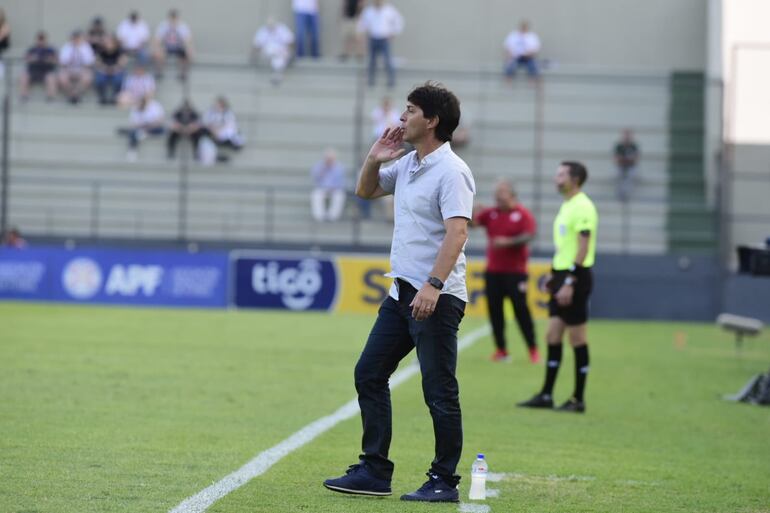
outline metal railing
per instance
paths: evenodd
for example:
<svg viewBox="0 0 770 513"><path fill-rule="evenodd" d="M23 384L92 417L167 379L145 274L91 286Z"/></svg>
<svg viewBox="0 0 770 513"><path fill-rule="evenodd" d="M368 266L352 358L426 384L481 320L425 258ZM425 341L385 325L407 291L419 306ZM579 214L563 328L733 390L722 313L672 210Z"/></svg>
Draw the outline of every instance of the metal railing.
<svg viewBox="0 0 770 513"><path fill-rule="evenodd" d="M690 129L669 126L672 121L586 118L580 116L594 108L608 112L634 101L653 103L668 98L668 76L636 75L617 76L557 73L532 84L523 82L508 90L497 70L466 71L405 69L400 71L399 84L421 83L427 75L463 89L463 103L472 106L471 144L460 152L472 165L480 186L481 199L486 200L494 177L508 173L509 169L500 169L501 162L525 162L527 167L514 173L524 193L522 199L545 227L559 200L552 190L550 164L564 158L584 158L613 168L611 147L622 126L633 126L642 138L667 140L671 131ZM179 241L188 241L199 237L194 218L206 209L191 198L203 192L250 196L254 202L262 198L264 208L261 232L252 233L266 242L279 243L283 239L276 214L283 200L292 196L306 198L306 215L293 218L296 228L314 233L319 227L309 219L309 186L245 183L237 185L193 183L190 178L199 170L182 147L178 167L169 174L167 164L153 163L166 169L168 179L165 183L58 177L42 179L37 188L38 199L43 199L45 187L70 187L89 190L73 208L79 212L80 229L74 235L96 239L113 237L101 229L101 217L108 214L104 190L119 188L135 191L135 212L153 207L153 203L142 199L146 194L159 188L173 192L176 208L167 213L176 219L176 229L165 237ZM611 212L610 219L604 218L614 230L612 252L632 252L647 231L665 228L639 226L650 211L665 210L668 203L666 174L650 179L642 178L641 190L630 203L614 200L614 178L606 172L590 179L589 187L598 192L591 195ZM363 67L330 65L299 67L288 72L285 83L315 77L319 80L337 79L354 85L339 94L332 89L329 94L343 97L353 91L353 98L346 98L351 110L337 114L338 121L348 120L353 129L349 146L351 167L356 169L368 148L367 107L375 103L382 90L366 88ZM34 203L36 198L13 192L14 186L27 186L28 191L36 189L35 178L13 172L14 156L9 154L14 86L14 72L21 62L7 62L3 103L3 165L0 228L8 228L15 215L14 203ZM195 77L248 71L244 66L200 64L194 67L187 83L165 82L165 94L176 94L180 99L198 88ZM352 210L334 229L338 243L359 247L369 244L365 231L371 225ZM561 148L549 139L563 137L580 139L589 136L606 137L606 151L595 148ZM267 98L276 93L267 87L254 87L263 75L258 71L255 79L240 86L237 92ZM666 148L643 152L643 161L667 171ZM244 118L252 131L259 133L267 129L272 117L253 112ZM65 235L44 226L41 230L29 230L35 236ZM535 249L549 245L548 236L540 236ZM587 98L574 93L581 88L590 92ZM222 240L241 240L237 237L222 233ZM144 238L142 230L137 230L131 237ZM40 212L46 211L45 201L40 200ZM613 91L610 96L601 96L601 90Z"/></svg>

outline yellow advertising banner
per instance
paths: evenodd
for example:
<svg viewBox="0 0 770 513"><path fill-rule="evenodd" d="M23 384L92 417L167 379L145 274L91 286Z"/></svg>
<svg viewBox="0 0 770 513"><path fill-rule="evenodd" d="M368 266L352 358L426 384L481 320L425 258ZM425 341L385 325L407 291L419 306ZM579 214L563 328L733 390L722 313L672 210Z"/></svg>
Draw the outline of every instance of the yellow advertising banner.
<svg viewBox="0 0 770 513"><path fill-rule="evenodd" d="M378 308L387 295L393 279L383 276L391 269L387 258L360 256L338 256L335 260L341 281L335 310L342 312L376 314ZM478 259L469 259L467 266L467 282L469 302L466 308L466 316L487 317L487 308L484 290L484 272L486 261ZM550 262L543 260L530 260L529 267L528 302L534 319L547 319L547 307L548 295L538 289L538 282L545 279L550 270ZM510 315L510 305L505 309Z"/></svg>

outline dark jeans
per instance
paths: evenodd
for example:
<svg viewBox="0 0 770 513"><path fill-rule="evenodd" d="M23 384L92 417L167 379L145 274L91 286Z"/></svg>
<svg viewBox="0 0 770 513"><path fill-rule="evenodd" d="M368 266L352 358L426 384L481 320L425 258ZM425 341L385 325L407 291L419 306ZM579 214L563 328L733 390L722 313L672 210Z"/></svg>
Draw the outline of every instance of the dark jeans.
<svg viewBox="0 0 770 513"><path fill-rule="evenodd" d="M167 141L167 154L169 158L173 158L175 155L177 144L180 137L190 137L194 156L196 156L198 144L200 137L205 134L204 129L199 129L189 134L183 134L172 129L169 133Z"/></svg>
<svg viewBox="0 0 770 513"><path fill-rule="evenodd" d="M124 72L110 73L105 73L98 70L95 74L95 85L100 101L106 101L115 97L121 89L124 78ZM112 90L108 95L108 89Z"/></svg>
<svg viewBox="0 0 770 513"><path fill-rule="evenodd" d="M387 83L388 87L393 87L395 84L395 74L390 53L389 42L387 38L383 39L371 38L369 40L369 58L370 56L368 72L369 85L373 86L375 82L375 72L377 57L381 53L384 60L388 78L387 79Z"/></svg>
<svg viewBox="0 0 770 513"><path fill-rule="evenodd" d="M518 67L525 67L530 77L538 77L539 71L536 60L534 57L520 56L519 58L513 59L506 65L505 70L506 76L511 77L515 76Z"/></svg>
<svg viewBox="0 0 770 513"><path fill-rule="evenodd" d="M454 474L462 452L462 426L458 384L455 376L457 361L457 334L465 309L465 302L449 294L441 294L434 312L427 320L419 322L413 319L409 305L417 291L409 284L399 280L400 286L399 301L389 297L381 305L377 318L355 369L355 382L363 425L362 450L361 458L377 476L391 480L394 465L388 458L392 434L392 415L389 379L401 360L415 347L421 371L424 400L429 409L433 422L435 441L435 457L429 469L450 484L458 483L460 477Z"/></svg>
<svg viewBox="0 0 770 513"><path fill-rule="evenodd" d="M142 135L149 136L158 136L164 134L164 128L161 126L145 129L129 129L128 133L129 141L129 147L132 149L136 149L139 145L140 140Z"/></svg>
<svg viewBox="0 0 770 513"><path fill-rule="evenodd" d="M296 57L303 57L305 54L305 46L306 38L310 37L310 55L315 58L320 57L319 44L319 23L317 14L299 13L295 13L296 39Z"/></svg>
<svg viewBox="0 0 770 513"><path fill-rule="evenodd" d="M509 273L499 273L485 272L485 285L489 315L492 326L495 343L498 349L505 350L506 346L504 311L504 299L509 297L513 305L515 316L520 330L528 347L532 348L536 346L533 321L527 303L526 289L520 290L527 285L528 278L527 274Z"/></svg>

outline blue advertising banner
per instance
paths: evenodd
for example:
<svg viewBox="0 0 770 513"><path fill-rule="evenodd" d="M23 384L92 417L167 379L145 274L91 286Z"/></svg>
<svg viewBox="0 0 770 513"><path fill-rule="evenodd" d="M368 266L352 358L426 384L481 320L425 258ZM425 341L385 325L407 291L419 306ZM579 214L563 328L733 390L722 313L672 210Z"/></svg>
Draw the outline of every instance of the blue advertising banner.
<svg viewBox="0 0 770 513"><path fill-rule="evenodd" d="M325 258L277 256L273 258L267 254L235 253L233 259L234 292L233 297L235 305L239 307L281 309L287 309L296 311L313 310L330 310L334 305L337 294L339 280L333 260Z"/></svg>
<svg viewBox="0 0 770 513"><path fill-rule="evenodd" d="M193 254L175 251L147 251L131 250L35 248L22 250L0 249L0 298L62 301L88 303L214 307L224 307L227 303L227 283L228 257L226 252L218 252Z"/></svg>

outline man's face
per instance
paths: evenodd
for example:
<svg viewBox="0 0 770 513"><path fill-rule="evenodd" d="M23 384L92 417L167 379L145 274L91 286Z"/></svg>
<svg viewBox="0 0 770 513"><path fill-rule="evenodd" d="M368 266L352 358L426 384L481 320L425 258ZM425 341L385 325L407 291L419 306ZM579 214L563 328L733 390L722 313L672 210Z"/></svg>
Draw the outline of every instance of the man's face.
<svg viewBox="0 0 770 513"><path fill-rule="evenodd" d="M499 209L506 210L512 207L515 203L515 196L512 191L510 186L506 183L501 183L496 186L495 191L495 198L496 204Z"/></svg>
<svg viewBox="0 0 770 513"><path fill-rule="evenodd" d="M426 119L421 108L411 102L407 102L407 106L405 110L401 115L400 120L405 129L403 139L413 144L423 138L429 131L428 125L431 123L432 119Z"/></svg>
<svg viewBox="0 0 770 513"><path fill-rule="evenodd" d="M569 173L569 168L563 165L559 165L555 178L555 184L559 192L564 195L572 191L576 186L575 182L571 177Z"/></svg>

